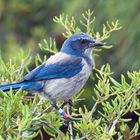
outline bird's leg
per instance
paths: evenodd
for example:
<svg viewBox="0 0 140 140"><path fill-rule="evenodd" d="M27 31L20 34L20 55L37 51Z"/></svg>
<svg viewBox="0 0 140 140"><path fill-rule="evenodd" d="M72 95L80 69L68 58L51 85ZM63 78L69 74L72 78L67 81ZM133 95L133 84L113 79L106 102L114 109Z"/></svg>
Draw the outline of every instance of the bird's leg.
<svg viewBox="0 0 140 140"><path fill-rule="evenodd" d="M73 104L72 99L68 99L70 100L64 102L61 106L60 108L62 108L66 105L69 104L71 108L72 105L73 107Z"/></svg>
<svg viewBox="0 0 140 140"><path fill-rule="evenodd" d="M72 99L69 99L67 102L67 114L70 115L71 113L72 106L73 104Z"/></svg>
<svg viewBox="0 0 140 140"><path fill-rule="evenodd" d="M68 103L66 101L59 107L62 108Z"/></svg>
<svg viewBox="0 0 140 140"><path fill-rule="evenodd" d="M69 115L62 110L64 109L59 108L56 103L57 102L51 101L51 105L58 111L61 116L63 116L64 119L69 119Z"/></svg>
<svg viewBox="0 0 140 140"><path fill-rule="evenodd" d="M69 98L68 103L70 106L71 108L73 106L73 102L71 98L70 100Z"/></svg>

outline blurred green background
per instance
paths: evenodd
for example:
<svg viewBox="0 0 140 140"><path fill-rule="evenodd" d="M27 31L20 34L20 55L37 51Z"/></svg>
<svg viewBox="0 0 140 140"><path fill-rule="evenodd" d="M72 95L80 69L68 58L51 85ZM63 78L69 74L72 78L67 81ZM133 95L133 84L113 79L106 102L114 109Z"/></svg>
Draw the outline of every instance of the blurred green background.
<svg viewBox="0 0 140 140"><path fill-rule="evenodd" d="M46 38L50 36L56 38L58 48L60 48L64 40L61 34L63 30L62 27L53 22L53 17L62 13L68 14L70 16L75 16L78 22L81 17L82 12L88 9L94 10L94 13L96 17L96 22L95 27L96 31L102 31L102 25L107 21L114 21L118 19L120 23L123 28L121 30L114 33L111 36L106 42L115 46L111 49L104 50L101 52L99 52L99 57L96 57L96 64L99 69L103 64L110 63L112 71L114 71L116 77L119 79L120 73L126 74L127 71L138 70L140 67L140 13L140 0L119 0L115 1L111 0L73 0L69 1L63 0L53 0L49 1L43 0L0 0L0 53L2 58L7 62L11 58L15 57L21 48L28 52L29 48L33 51L34 56L39 50L37 46L41 39ZM88 87L92 85L89 83Z"/></svg>

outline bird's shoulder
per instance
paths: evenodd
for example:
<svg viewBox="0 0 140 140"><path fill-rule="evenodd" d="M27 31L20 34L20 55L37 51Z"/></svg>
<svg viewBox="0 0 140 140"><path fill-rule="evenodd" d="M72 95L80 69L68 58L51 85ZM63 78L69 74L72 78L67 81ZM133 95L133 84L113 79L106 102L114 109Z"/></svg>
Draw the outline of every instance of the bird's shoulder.
<svg viewBox="0 0 140 140"><path fill-rule="evenodd" d="M45 63L46 66L54 64L58 65L59 63L59 65L64 63L67 64L71 63L72 62L80 62L78 63L82 62L82 58L74 56L75 55L71 55L61 52L57 53L56 54L51 56Z"/></svg>

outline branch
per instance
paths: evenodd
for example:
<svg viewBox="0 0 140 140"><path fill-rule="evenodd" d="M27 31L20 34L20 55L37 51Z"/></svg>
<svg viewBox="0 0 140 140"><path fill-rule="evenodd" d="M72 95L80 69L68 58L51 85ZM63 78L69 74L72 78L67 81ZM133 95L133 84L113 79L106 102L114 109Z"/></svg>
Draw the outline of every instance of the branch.
<svg viewBox="0 0 140 140"><path fill-rule="evenodd" d="M93 107L92 108L92 109L88 118L88 121L91 119L94 112L99 102L97 101L96 101Z"/></svg>
<svg viewBox="0 0 140 140"><path fill-rule="evenodd" d="M109 134L111 134L113 131L120 117L124 111L127 105L131 100L134 94L134 93L129 97L128 102L125 106L124 105L120 112L120 116L119 114L113 122L112 125L109 130Z"/></svg>
<svg viewBox="0 0 140 140"><path fill-rule="evenodd" d="M73 140L73 133L72 122L70 120L69 124L69 128L70 136L70 140ZM71 108L69 103L67 103L67 113L70 117L71 112L70 114L70 108Z"/></svg>

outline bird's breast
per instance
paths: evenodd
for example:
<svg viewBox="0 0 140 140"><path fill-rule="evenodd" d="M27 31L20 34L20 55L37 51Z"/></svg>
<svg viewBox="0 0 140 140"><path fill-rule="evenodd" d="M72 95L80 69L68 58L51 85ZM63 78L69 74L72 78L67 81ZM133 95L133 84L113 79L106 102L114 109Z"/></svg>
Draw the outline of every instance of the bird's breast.
<svg viewBox="0 0 140 140"><path fill-rule="evenodd" d="M47 80L45 84L44 89L43 89L46 96L52 100L56 101L57 100L65 100L65 101L69 99L74 95L80 91L85 84L89 77L91 73L91 69L87 63L85 59L82 60L83 66L83 67L81 71L77 74L74 76L70 78L63 78Z"/></svg>

